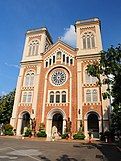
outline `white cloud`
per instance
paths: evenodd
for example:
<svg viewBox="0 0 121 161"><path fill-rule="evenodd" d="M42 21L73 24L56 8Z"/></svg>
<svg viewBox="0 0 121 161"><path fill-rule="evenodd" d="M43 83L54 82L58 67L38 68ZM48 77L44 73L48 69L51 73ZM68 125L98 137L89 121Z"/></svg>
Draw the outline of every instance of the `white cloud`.
<svg viewBox="0 0 121 161"><path fill-rule="evenodd" d="M1 96L8 94L4 91L2 91L0 95Z"/></svg>
<svg viewBox="0 0 121 161"><path fill-rule="evenodd" d="M9 64L6 62L5 61L5 65L11 67L19 68L19 65L13 64Z"/></svg>
<svg viewBox="0 0 121 161"><path fill-rule="evenodd" d="M61 35L61 40L70 45L74 47L76 47L76 36L75 27L72 25L70 25L70 27L65 29L65 33L64 33L62 37Z"/></svg>

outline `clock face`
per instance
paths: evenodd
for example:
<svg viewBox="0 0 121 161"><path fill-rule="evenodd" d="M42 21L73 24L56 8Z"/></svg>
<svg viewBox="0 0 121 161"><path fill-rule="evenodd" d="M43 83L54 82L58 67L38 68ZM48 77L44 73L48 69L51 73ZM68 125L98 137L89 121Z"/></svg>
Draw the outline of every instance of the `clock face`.
<svg viewBox="0 0 121 161"><path fill-rule="evenodd" d="M55 70L57 71L54 71L51 77L51 82L55 85L59 86L64 84L66 81L66 75L64 71L60 70Z"/></svg>

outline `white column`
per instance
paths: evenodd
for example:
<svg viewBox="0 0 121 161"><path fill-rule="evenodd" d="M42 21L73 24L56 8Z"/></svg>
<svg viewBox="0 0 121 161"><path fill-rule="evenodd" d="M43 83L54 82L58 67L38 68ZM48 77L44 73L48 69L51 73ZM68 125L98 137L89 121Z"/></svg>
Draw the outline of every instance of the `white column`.
<svg viewBox="0 0 121 161"><path fill-rule="evenodd" d="M70 77L70 101L69 114L70 119L72 122L72 77Z"/></svg>
<svg viewBox="0 0 121 161"><path fill-rule="evenodd" d="M52 124L52 119L47 119L46 125L46 129L47 137L50 138L51 138L51 134Z"/></svg>
<svg viewBox="0 0 121 161"><path fill-rule="evenodd" d="M21 131L22 123L22 118L18 118L17 128L16 131L16 135L21 135Z"/></svg>
<svg viewBox="0 0 121 161"><path fill-rule="evenodd" d="M15 130L16 128L17 114L18 109L18 105L20 102L21 89L22 85L22 80L23 70L24 70L21 66L20 72L18 78L16 89L16 91L14 103L12 114L12 115L10 122L11 126L12 125Z"/></svg>
<svg viewBox="0 0 121 161"><path fill-rule="evenodd" d="M34 87L34 95L33 99L32 108L34 110L34 114L31 115L31 118L35 118L36 117L37 103L38 94L39 82L40 76L39 76L41 69L41 67L39 66L37 66L37 71L34 82L35 86Z"/></svg>
<svg viewBox="0 0 121 161"><path fill-rule="evenodd" d="M45 33L41 35L41 40L40 49L40 53L44 53L45 49L46 38L46 34Z"/></svg>
<svg viewBox="0 0 121 161"><path fill-rule="evenodd" d="M45 78L44 91L43 101L42 114L42 122L44 122L45 109L46 98L46 94L47 84L47 78Z"/></svg>
<svg viewBox="0 0 121 161"><path fill-rule="evenodd" d="M63 127L62 132L64 135L66 128L66 119L63 119Z"/></svg>
<svg viewBox="0 0 121 161"><path fill-rule="evenodd" d="M86 137L87 139L88 137L88 129L87 124L87 120L84 120L84 133Z"/></svg>
<svg viewBox="0 0 121 161"><path fill-rule="evenodd" d="M77 113L77 117L78 115L77 122L77 129L78 127L77 131L79 129L80 125L80 120L82 120L82 81L81 76L82 72L81 67L81 62L82 61L78 60L77 65L77 94L78 102L77 107L78 105L77 110L78 108ZM80 109L80 113L79 115L79 111Z"/></svg>

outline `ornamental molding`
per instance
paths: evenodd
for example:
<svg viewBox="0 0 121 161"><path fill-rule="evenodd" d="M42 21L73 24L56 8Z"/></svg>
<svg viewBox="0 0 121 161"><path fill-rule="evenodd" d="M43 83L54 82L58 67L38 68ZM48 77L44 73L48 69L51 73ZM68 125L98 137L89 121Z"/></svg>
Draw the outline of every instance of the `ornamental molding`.
<svg viewBox="0 0 121 161"><path fill-rule="evenodd" d="M63 69L59 68L58 68L53 71L52 72L50 76L50 83L55 86L61 86L65 84L67 80L68 75L67 74Z"/></svg>
<svg viewBox="0 0 121 161"><path fill-rule="evenodd" d="M96 33L96 31L95 26L89 26L91 27L86 27L80 28L80 34L81 34L85 31L90 30Z"/></svg>
<svg viewBox="0 0 121 161"><path fill-rule="evenodd" d="M35 36L30 36L29 38L29 42L34 39L38 39L41 40L41 35L33 35Z"/></svg>
<svg viewBox="0 0 121 161"><path fill-rule="evenodd" d="M24 68L27 69L28 71L28 69L32 70L36 70L37 66L35 65L29 65Z"/></svg>

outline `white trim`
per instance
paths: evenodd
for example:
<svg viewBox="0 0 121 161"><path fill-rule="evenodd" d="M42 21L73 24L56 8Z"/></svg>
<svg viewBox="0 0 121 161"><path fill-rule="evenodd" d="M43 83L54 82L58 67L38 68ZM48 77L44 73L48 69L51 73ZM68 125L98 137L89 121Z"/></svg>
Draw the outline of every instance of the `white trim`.
<svg viewBox="0 0 121 161"><path fill-rule="evenodd" d="M98 111L90 110L84 115L84 120L86 120L88 118L89 114L94 113L98 116L98 120L101 120L102 117L101 116L99 113L96 112Z"/></svg>
<svg viewBox="0 0 121 161"><path fill-rule="evenodd" d="M33 93L33 97L32 106L33 111L34 109L34 114L32 114L32 118L35 118L36 116L37 105L38 93L39 84L40 76L41 67L39 66L37 66L37 71L35 77L35 83L36 81Z"/></svg>
<svg viewBox="0 0 121 161"><path fill-rule="evenodd" d="M84 103L96 103L100 102L99 97L99 88L98 87L94 88L95 87L91 88L84 88ZM89 102L86 101L86 94L87 90L90 90L91 94L91 101ZM93 101L93 90L97 90L97 101Z"/></svg>
<svg viewBox="0 0 121 161"><path fill-rule="evenodd" d="M47 86L47 78L45 77L44 90L43 102L42 111L42 122L44 122L45 110L46 97L46 94L47 90L46 92Z"/></svg>
<svg viewBox="0 0 121 161"><path fill-rule="evenodd" d="M61 89L57 90L48 90L48 99L47 100L48 104L51 104L56 103L56 92L59 91L60 93L60 102L58 103L66 103L64 104L68 103L68 89ZM50 92L54 92L54 102L52 103L50 103ZM62 102L62 92L65 91L66 93L66 102Z"/></svg>
<svg viewBox="0 0 121 161"><path fill-rule="evenodd" d="M21 66L18 78L16 88L15 98L13 107L12 116L10 122L10 124L16 129L17 124L16 126L17 121L16 117L17 115L19 102L20 102L21 93L21 89L23 77L22 78L24 71L24 70L23 66Z"/></svg>
<svg viewBox="0 0 121 161"><path fill-rule="evenodd" d="M60 63L66 65L70 66L70 61L71 57L73 60L73 64L71 65L74 65L74 55L71 54L64 50L60 48L59 48L56 50L51 54L50 55L50 56L49 55L46 59L45 57L44 64L44 69L45 67L47 68L53 65L57 63L57 61L58 61L62 62ZM58 60L57 57L57 52L61 51L59 52L61 52L61 58ZM49 65L49 61L50 57L52 60L52 63L53 64ZM53 55L55 55L55 63L53 63L53 59L52 58L53 58ZM65 55L65 62L63 62L63 55ZM66 59L68 57L69 57L69 61L67 64ZM48 61L48 67L46 67L46 64L45 65L46 61Z"/></svg>
<svg viewBox="0 0 121 161"><path fill-rule="evenodd" d="M72 76L71 71L65 66L61 65L57 65L55 66L50 68L46 74L45 77L44 92L43 102L42 113L42 122L44 122L44 118L45 108L46 98L46 94L47 90L46 92L47 86L47 81L48 75L50 72L51 71L56 68L58 67L62 67L68 71L70 76L69 78L68 76L68 80L70 77L70 99L69 104L70 102L69 107L69 116L71 121L72 117Z"/></svg>
<svg viewBox="0 0 121 161"><path fill-rule="evenodd" d="M82 82L81 84L82 80L81 82L82 76L82 62L81 61L77 61L77 104L78 102L77 107L78 105L77 110L78 108L77 113L78 118L77 131L79 129L80 125L80 120L82 120ZM80 114L78 113L79 111L80 109Z"/></svg>
<svg viewBox="0 0 121 161"><path fill-rule="evenodd" d="M22 91L21 103L25 103L23 104L29 103L29 104L33 102L33 91L29 90L31 91ZM26 100L27 101L23 102L23 97L25 92L26 94ZM28 103L28 96L30 92L31 94L31 99Z"/></svg>
<svg viewBox="0 0 121 161"><path fill-rule="evenodd" d="M60 67L65 68L69 73L71 78L72 76L70 69L66 66L59 64L61 65L55 65L54 67L50 67L45 76L45 79L47 79L48 75L50 72L52 70L58 67Z"/></svg>
<svg viewBox="0 0 121 161"><path fill-rule="evenodd" d="M69 103L70 101L69 108L69 113L70 121L72 121L72 76L70 76L70 99Z"/></svg>
<svg viewBox="0 0 121 161"><path fill-rule="evenodd" d="M53 117L56 113L60 113L61 114L63 118L63 122L62 133L66 132L65 131L66 125L66 118L67 120L65 112L60 108L54 108L50 110L47 115L46 120L46 129L47 137L51 139L52 133L52 121Z"/></svg>
<svg viewBox="0 0 121 161"><path fill-rule="evenodd" d="M56 114L58 112L62 114L64 120L65 118L66 120L66 113L64 112L65 111L60 108L54 108L52 109L48 112L46 119L47 118L48 119L52 119L55 113Z"/></svg>
<svg viewBox="0 0 121 161"><path fill-rule="evenodd" d="M53 69L53 70L49 77L49 80L52 85L57 87L60 86L64 85L67 81L68 79L68 74L66 70L59 68L55 69L57 68ZM60 73L62 71L65 76L64 82L61 83L63 84L54 84L54 82L52 82L52 75L56 73L56 70L58 73L58 69Z"/></svg>
<svg viewBox="0 0 121 161"><path fill-rule="evenodd" d="M18 120L17 124L16 133L17 135L21 135L21 130L22 126L23 116L25 113L29 113L31 119L31 115L29 111L28 110L24 110L20 112L18 116Z"/></svg>
<svg viewBox="0 0 121 161"><path fill-rule="evenodd" d="M94 113L95 114L97 115L98 119L99 132L103 131L102 130L101 123L101 118L102 118L100 114L93 110L91 110L87 112L84 116L84 133L87 139L88 137L88 117L89 115Z"/></svg>

